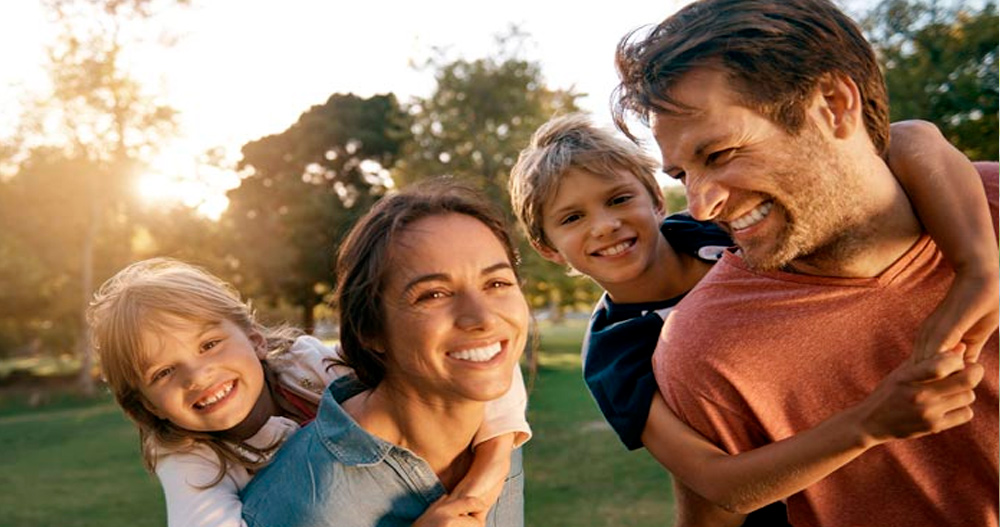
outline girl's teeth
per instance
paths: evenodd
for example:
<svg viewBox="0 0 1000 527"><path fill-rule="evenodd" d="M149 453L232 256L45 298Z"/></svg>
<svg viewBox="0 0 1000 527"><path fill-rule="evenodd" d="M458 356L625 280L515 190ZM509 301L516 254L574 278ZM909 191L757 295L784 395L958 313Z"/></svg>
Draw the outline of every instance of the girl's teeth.
<svg viewBox="0 0 1000 527"><path fill-rule="evenodd" d="M216 403L228 394L234 386L234 382L228 383L215 393L208 397L200 401L196 402L194 406L200 409Z"/></svg>
<svg viewBox="0 0 1000 527"><path fill-rule="evenodd" d="M736 230L741 230L757 224L766 217L773 207L773 202L768 201L754 209L749 213L729 223L731 227Z"/></svg>
<svg viewBox="0 0 1000 527"><path fill-rule="evenodd" d="M460 360L475 362L484 362L488 361L497 355L501 350L501 344L498 342L484 347L471 349L448 353L449 356Z"/></svg>

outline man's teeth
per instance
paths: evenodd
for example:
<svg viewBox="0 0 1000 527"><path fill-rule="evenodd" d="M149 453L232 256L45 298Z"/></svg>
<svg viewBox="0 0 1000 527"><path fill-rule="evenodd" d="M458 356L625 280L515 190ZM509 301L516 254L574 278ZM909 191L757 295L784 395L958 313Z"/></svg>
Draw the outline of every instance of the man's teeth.
<svg viewBox="0 0 1000 527"><path fill-rule="evenodd" d="M766 217L773 207L773 202L768 201L755 208L750 212L730 222L730 226L735 230L741 230L752 226L758 223Z"/></svg>
<svg viewBox="0 0 1000 527"><path fill-rule="evenodd" d="M634 243L633 239L628 241L622 242L611 247L603 249L596 252L600 256L614 256L622 253L632 246Z"/></svg>
<svg viewBox="0 0 1000 527"><path fill-rule="evenodd" d="M199 401L194 404L195 407L201 409L214 404L230 393L235 383L231 381L225 385L216 392L206 398Z"/></svg>
<svg viewBox="0 0 1000 527"><path fill-rule="evenodd" d="M501 350L501 344L498 342L484 347L471 349L448 353L449 356L460 360L475 362L484 362L488 361L497 355Z"/></svg>

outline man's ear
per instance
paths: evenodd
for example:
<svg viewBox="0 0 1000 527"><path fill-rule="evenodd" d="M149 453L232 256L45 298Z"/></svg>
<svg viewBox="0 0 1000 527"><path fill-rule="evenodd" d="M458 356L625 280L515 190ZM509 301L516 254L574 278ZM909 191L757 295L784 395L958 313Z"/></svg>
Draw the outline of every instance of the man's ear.
<svg viewBox="0 0 1000 527"><path fill-rule="evenodd" d="M853 79L845 74L837 72L823 74L818 83L819 94L822 98L819 109L821 118L836 138L843 139L849 137L860 127L862 128L863 106L859 88Z"/></svg>
<svg viewBox="0 0 1000 527"><path fill-rule="evenodd" d="M531 241L532 247L545 259L559 265L568 265L564 257L557 251L549 247L535 241Z"/></svg>

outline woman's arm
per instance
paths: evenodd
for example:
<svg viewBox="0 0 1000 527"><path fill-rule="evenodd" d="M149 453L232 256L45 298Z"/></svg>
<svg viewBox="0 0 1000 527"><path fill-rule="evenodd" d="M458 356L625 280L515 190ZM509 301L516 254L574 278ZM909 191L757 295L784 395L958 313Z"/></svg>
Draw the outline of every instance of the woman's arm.
<svg viewBox="0 0 1000 527"><path fill-rule="evenodd" d="M988 205L979 174L971 162L942 136L936 126L928 122L912 120L895 123L891 126L891 138L887 158L888 165L907 193L922 223L956 271L956 278L945 298L923 324L917 336L915 359L919 360L939 351L951 349L961 342L967 345L967 355L970 360L977 359L982 346L998 325L998 308L997 298L1000 293L997 244Z"/></svg>
<svg viewBox="0 0 1000 527"><path fill-rule="evenodd" d="M960 352L939 354L915 364L908 361L894 371L862 402L795 436L737 455L729 455L676 417L658 393L654 399L642 440L650 453L683 484L727 511L745 514L798 492L820 480L874 446L896 439L905 439L938 432L964 423L971 419L972 388L982 379L983 369L979 364L966 364ZM699 525L697 521L689 520L691 525Z"/></svg>
<svg viewBox="0 0 1000 527"><path fill-rule="evenodd" d="M156 474L163 488L167 510L168 527L247 527L242 518L242 504L238 495L240 488L251 478L242 467L231 466L226 475L217 483L208 487L204 486L213 482L218 474L219 465L206 456L215 456L206 447L204 456L196 452L187 452L170 454L160 459L156 468Z"/></svg>

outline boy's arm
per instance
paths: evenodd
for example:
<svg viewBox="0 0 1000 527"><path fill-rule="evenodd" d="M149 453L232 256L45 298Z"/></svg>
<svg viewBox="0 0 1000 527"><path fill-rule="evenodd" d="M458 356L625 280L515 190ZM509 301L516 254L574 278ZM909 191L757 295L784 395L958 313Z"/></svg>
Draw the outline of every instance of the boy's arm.
<svg viewBox="0 0 1000 527"><path fill-rule="evenodd" d="M209 487L201 488L215 480L219 469L219 464L195 453L185 453L169 454L158 461L156 469L156 474L163 488L167 511L167 522L169 527L247 527L242 518L242 504L238 495L239 489L232 469L217 483ZM215 455L208 450L207 455Z"/></svg>
<svg viewBox="0 0 1000 527"><path fill-rule="evenodd" d="M998 308L997 298L1000 293L997 244L989 208L978 172L967 157L950 144L930 122L912 120L892 123L890 146L887 155L888 165L907 193L920 220L956 271L956 277L946 297L922 325L917 337L915 359L919 360L939 351L951 349L961 342L967 346L967 359L976 360L984 343L998 326Z"/></svg>
<svg viewBox="0 0 1000 527"><path fill-rule="evenodd" d="M982 379L983 369L979 364L966 364L960 352L940 353L916 364L908 361L896 369L862 402L795 436L736 455L729 455L676 417L659 395L654 398L643 439L649 452L682 483L727 511L745 514L796 493L820 480L874 446L896 439L905 439L938 432L964 423L972 418L971 404L975 399L972 389ZM694 518L697 514L687 511L688 516Z"/></svg>

